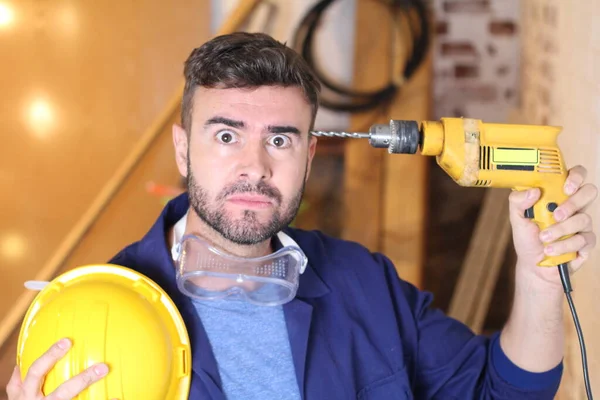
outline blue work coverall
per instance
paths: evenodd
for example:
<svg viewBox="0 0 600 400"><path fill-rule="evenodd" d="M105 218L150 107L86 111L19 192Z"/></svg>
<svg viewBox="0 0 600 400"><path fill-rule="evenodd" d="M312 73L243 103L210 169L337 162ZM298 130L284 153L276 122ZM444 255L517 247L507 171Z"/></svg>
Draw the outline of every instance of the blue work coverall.
<svg viewBox="0 0 600 400"><path fill-rule="evenodd" d="M461 323L430 307L432 295L416 288L400 278L390 260L380 254L371 252L359 244L330 237L319 232L288 228L284 231L296 241L308 257L309 263L301 278L296 298L283 306L297 380L303 399L345 400L352 399L377 400L400 399L553 399L560 383L563 364L545 373L533 373L522 370L510 362L499 346L497 333L489 337L475 334ZM166 238L169 229L187 212L189 204L186 192L168 203L151 229L141 240L124 248L109 262L136 270L155 281L167 292L178 308L186 324L191 341L193 370L189 398L193 400L224 400L217 364L201 321L190 299L179 291L176 285L175 268Z"/></svg>

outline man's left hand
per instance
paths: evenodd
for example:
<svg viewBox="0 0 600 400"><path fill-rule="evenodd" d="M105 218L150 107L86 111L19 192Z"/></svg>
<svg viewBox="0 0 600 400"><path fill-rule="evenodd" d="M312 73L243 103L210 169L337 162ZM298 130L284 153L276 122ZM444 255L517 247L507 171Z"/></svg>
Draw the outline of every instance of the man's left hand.
<svg viewBox="0 0 600 400"><path fill-rule="evenodd" d="M542 232L532 220L524 217L524 211L534 205L538 200L541 194L539 189L532 189L528 191L515 191L510 194L509 198L510 218L514 244L517 256L517 269L528 277L532 277L534 281L527 284L555 285L562 290L561 281L556 269L536 266L547 255L559 255L571 252L577 252L577 258L570 263L571 274L577 271L587 259L591 251L596 246L596 236L593 230L593 224L591 216L583 211L596 199L599 190L592 184L584 183L588 171L583 166L577 166L569 170L563 190L570 197L554 211L554 217L557 222ZM570 234L574 235L569 238L562 240L557 239Z"/></svg>

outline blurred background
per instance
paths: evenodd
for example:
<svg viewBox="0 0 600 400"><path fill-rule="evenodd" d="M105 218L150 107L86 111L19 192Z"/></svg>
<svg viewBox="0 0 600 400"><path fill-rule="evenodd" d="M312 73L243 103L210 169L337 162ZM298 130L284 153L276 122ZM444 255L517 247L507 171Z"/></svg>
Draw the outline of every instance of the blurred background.
<svg viewBox="0 0 600 400"><path fill-rule="evenodd" d="M559 140L568 168L581 163L589 170L588 180L600 187L600 69L600 2L593 0L570 2L558 0L339 0L326 2L313 0L181 0L172 4L155 0L115 2L0 0L0 185L3 195L0 199L0 400L15 362L16 339L22 318L36 293L23 288L26 280L48 280L73 267L107 261L124 246L141 238L157 218L165 202L184 190L175 165L171 140L171 123L178 122L183 63L190 52L214 35L232 30L263 31L301 51L323 78L349 91L370 91L371 97L344 96L326 87L315 129L366 131L372 123L386 123L390 118L419 120L458 117L478 118L486 122L546 124L564 127ZM320 138L312 175L295 226L357 241L392 258L401 277L436 295L434 304L484 335L501 328L510 310L514 256L506 218L506 191L459 187L430 159L375 150L363 141ZM573 277L573 295L586 341L592 385L600 391L599 307L592 295L600 289L599 254L596 250L584 269ZM568 333L566 367L559 399L584 399L579 345L570 312L565 308L565 326ZM589 209L598 228L598 204Z"/></svg>

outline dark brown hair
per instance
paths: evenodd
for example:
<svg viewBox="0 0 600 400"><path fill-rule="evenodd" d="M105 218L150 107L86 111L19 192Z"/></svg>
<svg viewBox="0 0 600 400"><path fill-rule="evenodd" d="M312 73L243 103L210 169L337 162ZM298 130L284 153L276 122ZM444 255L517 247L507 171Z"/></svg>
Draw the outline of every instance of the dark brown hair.
<svg viewBox="0 0 600 400"><path fill-rule="evenodd" d="M321 85L311 69L300 55L292 49L268 35L261 33L238 32L215 37L198 48L194 49L186 61L184 69L185 83L182 103L181 122L188 135L190 134L194 94L196 87L200 86L208 88L255 88L261 86L297 86L301 88L307 100L311 104L313 111L310 129L312 130L318 107Z"/></svg>

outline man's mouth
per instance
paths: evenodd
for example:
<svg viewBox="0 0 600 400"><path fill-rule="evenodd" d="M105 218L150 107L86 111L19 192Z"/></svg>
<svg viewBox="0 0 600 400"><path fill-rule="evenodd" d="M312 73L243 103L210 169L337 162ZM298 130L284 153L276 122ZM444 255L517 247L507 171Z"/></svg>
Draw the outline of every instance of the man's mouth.
<svg viewBox="0 0 600 400"><path fill-rule="evenodd" d="M233 204L246 208L254 208L258 209L271 207L275 202L270 198L262 195L245 193L243 194L236 194L229 197L227 201Z"/></svg>

